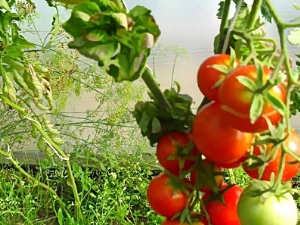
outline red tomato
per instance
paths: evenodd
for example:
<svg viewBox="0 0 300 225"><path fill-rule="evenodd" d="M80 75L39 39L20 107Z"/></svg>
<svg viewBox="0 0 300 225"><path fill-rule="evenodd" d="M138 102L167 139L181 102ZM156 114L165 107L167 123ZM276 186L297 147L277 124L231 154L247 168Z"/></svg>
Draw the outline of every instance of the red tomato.
<svg viewBox="0 0 300 225"><path fill-rule="evenodd" d="M230 126L227 120L223 116L223 111L220 103L211 102L203 107L198 113L195 118L192 131L193 137L194 142L199 151L208 159L218 164L227 164L235 162L239 159L244 156L251 145L253 140L253 134L240 131Z"/></svg>
<svg viewBox="0 0 300 225"><path fill-rule="evenodd" d="M242 158L232 163L227 164L223 164L219 163L216 165L222 168L228 169L231 168L236 168L240 166L246 159L246 157L242 157Z"/></svg>
<svg viewBox="0 0 300 225"><path fill-rule="evenodd" d="M262 113L258 118L256 122L252 124L250 120L250 109L255 93L245 86L238 81L237 77L242 76L246 77L255 82L257 82L257 73L256 69L254 65L247 65L236 69L230 74L226 78L221 85L219 89L219 100L223 106L223 110L226 112L226 116L228 120L231 124L235 128L245 132L260 132L268 130L268 125L264 117L267 117L271 122L274 125L278 124L282 118L279 112L274 109L268 101L264 101L263 109ZM279 84L271 88L269 92L272 96L280 100L285 104L286 98L286 91L283 85ZM263 79L265 84L268 78L269 80L271 73L272 75L272 70L267 68L268 67L263 67Z"/></svg>
<svg viewBox="0 0 300 225"><path fill-rule="evenodd" d="M195 148L191 150L186 148L190 141L189 134L181 132L169 132L164 135L158 142L157 146L156 151L157 158L162 167L168 170L175 175L179 175L180 171L180 163L179 158L184 163L183 170L187 170L195 164L195 162L187 158L191 155L196 157L198 154L198 150ZM172 160L168 160L168 158L175 154L176 158Z"/></svg>
<svg viewBox="0 0 300 225"><path fill-rule="evenodd" d="M288 181L298 174L300 164L293 156L286 154L285 157L285 165L283 174L282 178L282 182ZM278 176L281 156L282 150L281 146L279 146L277 154L273 160L269 162L265 168L261 178L261 180L270 180L271 175L273 172L276 178ZM288 137L283 143L287 149L288 149L295 154L300 156L300 138L296 131L293 130ZM258 168L252 169L246 166L248 165L244 163L243 167L246 173L252 178L258 179L259 174L258 173ZM258 156L262 155L258 146L255 146L254 149L253 154ZM266 148L266 153L272 149L273 144L268 144Z"/></svg>
<svg viewBox="0 0 300 225"><path fill-rule="evenodd" d="M148 187L147 193L147 197L149 204L154 211L158 214L165 217L171 218L176 214L183 210L188 202L188 197L182 190L177 190L172 186L171 181L167 174L163 173L158 176L152 179ZM188 180L185 181L188 182Z"/></svg>
<svg viewBox="0 0 300 225"><path fill-rule="evenodd" d="M210 217L210 219L213 225L240 225L240 223L237 212L238 203L241 193L242 195L243 190L242 188L236 185L227 190L223 195L224 202L224 206L220 201L215 201L211 200L205 204L205 207ZM204 201L211 195L207 194L206 194L202 197L203 201ZM224 190L227 186L229 184L223 184L220 190Z"/></svg>
<svg viewBox="0 0 300 225"><path fill-rule="evenodd" d="M234 65L229 65L231 64L230 59L230 55L224 54L218 54L210 57L205 60L200 66L198 70L197 78L198 86L200 90L207 98L211 100L218 101L219 99L218 93L219 89L219 86L214 87L217 82L222 82L222 80L228 75L226 74L230 73L239 63L237 59L234 63ZM226 71L226 73L222 72L221 71L211 66L216 65L223 67Z"/></svg>
<svg viewBox="0 0 300 225"><path fill-rule="evenodd" d="M218 172L222 172L222 169L207 160L205 160L201 168L198 168L198 170L194 170L191 172L190 179L190 183L195 186L198 178L202 186L200 189L201 192L206 193L210 193L215 186L217 188L223 183L224 179L222 175L215 175L214 173ZM213 178L214 175L214 180Z"/></svg>

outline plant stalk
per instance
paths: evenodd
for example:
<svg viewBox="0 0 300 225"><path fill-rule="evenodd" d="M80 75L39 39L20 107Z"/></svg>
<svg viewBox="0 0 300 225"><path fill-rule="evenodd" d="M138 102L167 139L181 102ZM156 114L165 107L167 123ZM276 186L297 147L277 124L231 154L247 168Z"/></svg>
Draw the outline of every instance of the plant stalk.
<svg viewBox="0 0 300 225"><path fill-rule="evenodd" d="M254 0L253 3L249 17L247 25L247 30L250 29L252 29L254 26L259 13L261 8L261 6L263 2L263 0Z"/></svg>
<svg viewBox="0 0 300 225"><path fill-rule="evenodd" d="M32 124L40 133L45 140L56 150L59 155L65 159L67 159L66 162L70 181L70 185L72 189L75 201L75 213L76 219L81 219L82 217L81 207L81 203L77 188L73 174L70 162L68 156L59 147L45 131L39 122L33 119L30 114L27 113L24 108L10 101L9 99L2 95L0 95L0 97L5 103L18 111L23 114L24 117L29 120Z"/></svg>
<svg viewBox="0 0 300 225"><path fill-rule="evenodd" d="M225 0L224 5L224 9L223 14L221 20L220 28L219 30L220 38L219 36L220 43L219 41L218 52L216 52L221 54L224 43L225 36L224 31L227 26L228 28L228 19L230 10L231 0Z"/></svg>
<svg viewBox="0 0 300 225"><path fill-rule="evenodd" d="M168 110L169 110L173 107L171 105L165 96L161 91L158 85L154 79L151 71L147 66L146 68L143 74L142 73L142 78L145 83L156 99L163 109Z"/></svg>

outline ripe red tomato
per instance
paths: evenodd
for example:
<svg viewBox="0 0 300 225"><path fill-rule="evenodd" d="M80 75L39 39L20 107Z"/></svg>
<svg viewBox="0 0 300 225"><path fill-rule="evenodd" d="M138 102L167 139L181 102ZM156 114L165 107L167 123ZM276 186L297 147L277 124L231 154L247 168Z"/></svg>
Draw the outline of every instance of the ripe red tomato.
<svg viewBox="0 0 300 225"><path fill-rule="evenodd" d="M270 181L259 181L255 180L246 188L240 197L238 205L238 214L240 221L242 225L296 225L298 220L298 211L297 206L292 196L289 192L286 192L280 196L276 196L269 192L268 198L260 198L263 196L253 196L253 192L255 192L260 189L256 186L266 186L271 187Z"/></svg>
<svg viewBox="0 0 300 225"><path fill-rule="evenodd" d="M284 171L282 177L282 182L288 181L298 174L300 166L300 164L293 156L286 154L285 157L285 164ZM268 164L265 168L261 178L261 180L270 180L271 175L273 172L276 178L278 176L281 156L282 151L282 147L280 146L279 146L277 155L275 157L272 161L268 162ZM300 156L300 138L296 131L293 130L288 137L283 143L287 149ZM258 168L252 169L248 168L246 162L243 166L243 167L246 173L252 178L258 179L259 174L258 173ZM258 146L254 146L253 154L258 156L262 155ZM272 148L273 144L268 144L266 148L266 153L270 151Z"/></svg>
<svg viewBox="0 0 300 225"><path fill-rule="evenodd" d="M262 113L258 118L256 122L252 124L250 118L250 109L254 96L254 92L249 89L242 84L238 81L237 77L242 76L246 77L255 82L257 81L257 71L255 65L246 65L248 66L243 66L236 69L230 74L226 78L221 85L219 89L219 99L223 107L222 107L226 114L228 120L231 124L235 128L245 132L260 132L264 131L268 129L268 125L264 116L266 116L271 122L274 125L278 124L282 118L281 114L273 108L269 102L265 101L264 102ZM270 89L268 92L274 97L280 100L285 104L286 98L286 90L282 84L278 84ZM266 67L263 67L263 79L265 83L270 77L272 70Z"/></svg>
<svg viewBox="0 0 300 225"><path fill-rule="evenodd" d="M195 162L187 158L192 155L196 157L199 152L195 147L191 150L186 148L190 141L189 134L181 132L169 132L164 135L158 142L156 150L156 155L158 160L162 167L168 170L175 175L179 175L180 171L180 163L179 158L184 163L183 170L187 170L195 164ZM175 154L177 159L168 160L168 158Z"/></svg>
<svg viewBox="0 0 300 225"><path fill-rule="evenodd" d="M246 159L246 157L242 157L242 158L234 162L228 164L224 164L218 163L217 166L219 166L219 167L227 169L232 168L236 168L240 166Z"/></svg>
<svg viewBox="0 0 300 225"><path fill-rule="evenodd" d="M206 203L205 206L206 210L210 217L210 219L213 225L241 225L241 224L238 217L237 210L238 203L241 193L242 195L243 189L237 185L233 186L223 193L224 204L223 205L220 201L216 201L212 200ZM203 201L204 201L211 195L207 194L206 194L202 197ZM228 184L223 184L221 188L222 191L226 188Z"/></svg>
<svg viewBox="0 0 300 225"><path fill-rule="evenodd" d="M223 116L223 111L220 103L212 102L203 107L198 113L195 118L193 125L192 132L194 142L199 151L208 159L216 163L225 164L233 163L245 155L247 151L250 147L252 143L253 139L253 134L240 131L230 126L227 120Z"/></svg>
<svg viewBox="0 0 300 225"><path fill-rule="evenodd" d="M236 67L237 67L239 63L237 59L234 63L234 65L229 65L231 64L230 59L230 55L224 54L218 54L210 57L205 60L200 66L198 70L197 78L198 86L200 90L203 94L205 96L209 99L214 101L218 101L219 100L219 96L218 94L219 90L219 86L215 86L216 83L219 82L221 83L227 75L228 74ZM217 69L212 67L213 65L217 65L222 67L227 72L225 73Z"/></svg>
<svg viewBox="0 0 300 225"><path fill-rule="evenodd" d="M193 170L190 175L190 182L192 185L196 185L197 180L199 179L199 183L200 181L202 188L201 186L200 191L204 193L208 193L212 192L212 188L216 187L217 189L223 183L224 179L222 175L217 175L213 173L222 172L222 169L211 162L209 160L205 160L201 168L198 168L198 170Z"/></svg>
<svg viewBox="0 0 300 225"><path fill-rule="evenodd" d="M150 182L147 192L147 197L149 204L154 211L158 214L165 217L171 218L176 214L183 210L188 202L188 196L181 190L176 190L176 188L172 186L171 181L167 174L163 173L158 176L153 178ZM188 179L184 181L189 182Z"/></svg>

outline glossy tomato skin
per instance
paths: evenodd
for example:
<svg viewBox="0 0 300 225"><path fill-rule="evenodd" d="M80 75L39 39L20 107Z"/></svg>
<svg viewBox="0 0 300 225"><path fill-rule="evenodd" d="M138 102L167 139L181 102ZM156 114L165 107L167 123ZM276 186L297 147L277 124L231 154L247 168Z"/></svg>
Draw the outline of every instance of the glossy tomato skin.
<svg viewBox="0 0 300 225"><path fill-rule="evenodd" d="M220 173L223 171L222 170L219 166L213 165L213 163L208 160L204 160L204 163L203 168L197 170L193 170L190 175L190 182L192 185L196 185L197 179L199 179L202 185L203 182L203 186L200 189L201 192L206 193L211 193L212 191L212 187L216 186L215 185L215 183L217 187L221 186L224 180L224 177L221 175L216 175L213 173ZM212 176L214 176L214 180L213 181ZM213 167L213 171L212 169L211 167ZM203 169L203 171L200 170ZM199 176L198 174L199 172Z"/></svg>
<svg viewBox="0 0 300 225"><path fill-rule="evenodd" d="M218 64L216 65L224 66L228 68L228 72L229 74L231 67L235 68L234 67L238 66L239 62L237 59L235 63L232 67L230 64L230 55L224 54L218 54L210 57L205 60L200 66L198 70L197 76L197 80L198 86L200 90L203 94L205 96L209 99L214 101L218 101L219 99L219 87L214 87L214 85L221 79L223 79L228 75L216 69L211 67L212 66Z"/></svg>
<svg viewBox="0 0 300 225"><path fill-rule="evenodd" d="M285 164L284 171L282 177L282 182L288 181L298 174L300 166L300 164L293 156L286 154L285 157ZM272 172L273 174L274 172L275 178L278 176L282 149L283 148L279 147L278 152L276 156L272 161L268 162L268 164L265 168L261 178L261 180L270 180ZM292 130L289 136L284 142L285 147L297 155L300 156L300 138L296 131ZM243 166L244 170L251 178L258 179L259 176L257 168L253 169L248 168L246 163ZM258 156L262 155L258 146L254 146L253 154ZM266 150L266 152L270 151L271 147L272 149L272 144L268 144Z"/></svg>
<svg viewBox="0 0 300 225"><path fill-rule="evenodd" d="M179 159L168 160L169 157L174 154L178 152L180 156L180 154L184 156L181 152L185 146L187 146L190 141L189 134L181 132L177 132L173 131L175 132L170 132L165 134L158 142L156 149L156 155L158 160L162 167L168 170L173 174L178 176L180 172L180 168ZM183 157L184 163L184 165L183 170L187 170L195 164L195 161L193 161L187 158L190 155L187 155L187 157ZM198 150L195 148L191 150L190 154L196 157L198 154ZM176 144L177 146L178 144L179 148L177 148Z"/></svg>
<svg viewBox="0 0 300 225"><path fill-rule="evenodd" d="M147 192L147 196L148 202L152 209L158 214L165 217L172 218L176 214L183 210L188 202L188 197L183 191L179 190L175 190L173 186L172 187L170 183L170 179L167 174L163 173L155 177L151 180Z"/></svg>
<svg viewBox="0 0 300 225"><path fill-rule="evenodd" d="M268 225L266 224L275 225L296 225L298 220L298 212L296 204L291 194L286 192L283 196L279 197L272 195L263 202L261 200L260 196L253 197L253 193L256 189L253 181L244 191L240 197L238 205L238 214L241 224L242 225ZM270 181L262 181L263 185L270 185Z"/></svg>
<svg viewBox="0 0 300 225"><path fill-rule="evenodd" d="M254 96L254 92L249 89L242 84L238 81L237 77L244 76L256 82L257 80L257 71L254 65L248 65L237 68L231 73L228 75L221 85L219 89L219 99L225 112L227 118L230 122L233 127L242 131L247 132L260 132L268 130L268 125L264 116L265 116L270 120L273 125L277 125L281 121L282 117L279 112L274 109L267 101L264 102L262 114L261 115L254 124L251 123L250 118L250 109ZM286 102L286 91L284 85L278 84L270 89L269 93L284 103ZM272 70L266 67L263 67L263 79L265 83L270 77L272 73Z"/></svg>
<svg viewBox="0 0 300 225"><path fill-rule="evenodd" d="M242 165L243 162L247 159L245 155L244 157L243 157L236 161L231 163L227 164L218 163L217 166L223 168L228 169L232 168L236 168Z"/></svg>
<svg viewBox="0 0 300 225"><path fill-rule="evenodd" d="M221 104L216 102L211 102L206 105L199 111L194 120L193 126L192 130L193 140L198 150L208 159L213 162L223 164L227 164L235 162L244 156L251 145L253 140L253 133L246 133L233 128L223 116L223 111L221 108Z"/></svg>
<svg viewBox="0 0 300 225"><path fill-rule="evenodd" d="M243 189L237 185L235 185L230 188L223 194L223 197L225 204L224 206L220 201L216 201L212 200L205 204L205 207L210 217L211 223L214 225L242 225L239 220L237 212L238 203L241 193L242 195ZM224 190L227 186L229 184L223 184L220 190ZM209 194L205 194L203 197L203 201L209 197Z"/></svg>

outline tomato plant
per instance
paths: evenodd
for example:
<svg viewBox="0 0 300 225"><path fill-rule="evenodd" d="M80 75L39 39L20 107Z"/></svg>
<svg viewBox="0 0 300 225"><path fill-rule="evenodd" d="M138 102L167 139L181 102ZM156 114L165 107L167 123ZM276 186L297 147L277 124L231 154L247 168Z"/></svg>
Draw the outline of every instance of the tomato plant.
<svg viewBox="0 0 300 225"><path fill-rule="evenodd" d="M166 217L172 217L176 214L183 210L188 202L188 197L183 190L178 189L177 187L173 186L172 181L168 175L164 173L152 179L149 185L147 192L147 198L150 205L156 213Z"/></svg>
<svg viewBox="0 0 300 225"><path fill-rule="evenodd" d="M298 220L298 210L294 200L291 194L287 192L280 194L276 194L272 192L265 192L262 194L255 195L256 191L261 191L268 186L271 187L270 182L266 181L262 182L257 182L254 180L243 192L240 197L238 204L238 216L242 225L264 225L268 224L277 225L287 224L296 225Z"/></svg>
<svg viewBox="0 0 300 225"><path fill-rule="evenodd" d="M179 132L168 132L158 141L156 149L156 155L159 162L162 166L164 168L177 176L181 170L187 170L195 164L195 160L198 154L198 150L194 147L187 133Z"/></svg>
<svg viewBox="0 0 300 225"><path fill-rule="evenodd" d="M206 210L210 218L212 224L217 225L241 225L240 221L238 217L237 210L239 199L243 191L243 189L237 185L234 185L227 190L223 193L222 198L224 202L222 203L219 199L217 200L209 200L205 205ZM204 202L207 199L212 196L210 194L206 194L202 197ZM227 186L228 188L228 184L223 184L220 190L224 190Z"/></svg>
<svg viewBox="0 0 300 225"><path fill-rule="evenodd" d="M276 218L277 211L273 207L292 206L288 188L281 183L290 180L299 170L299 138L292 129L290 122L290 114L300 110L299 105L300 99L296 97L300 86L299 76L300 62L295 62L297 69L291 62L287 46L286 29L300 27L296 19L291 22L284 22L279 16L270 0L254 0L250 8L244 1L225 0L220 2L217 17L221 20L219 33L214 40L214 55L209 55L204 61L199 63L199 68L195 75L199 89L205 97L198 108L198 112L194 114L192 109L193 99L189 95L180 93L180 84L176 83L171 89L161 91L150 69L147 65L148 58L161 33L159 27L149 9L139 5L128 11L122 0L89 0L74 6L69 20L64 23L63 27L73 38L69 46L88 58L96 60L99 66L117 82L143 80L150 91L148 101L137 102L134 108L133 115L143 135L148 138L151 146L157 144L156 153L157 159L165 171L151 180L147 192L149 205L156 213L166 217L165 224L177 224L181 221L190 221L191 213L199 203L201 217L209 215L206 219L211 221L213 225L240 224L255 224L261 223L261 219L257 214L247 222L246 208L254 209L253 204L262 210L265 216L270 213L271 217ZM251 186L244 192L237 184L221 184L220 168L234 168L243 164L246 172L253 178L258 178L258 174L262 172L262 180L270 180L269 189L265 192L260 192L254 199ZM263 28L265 23L273 20L278 30L280 41L278 46L276 40L267 37ZM293 206L290 213L278 213L278 220L283 224L295 225L296 221ZM3 94L13 101L15 90L7 90L14 83L5 76ZM229 18L230 5L234 3L236 12L233 17ZM244 163L246 156L255 163L248 166ZM298 38L299 31L295 30L296 35L288 38L290 42ZM78 193L76 199L76 210L80 212ZM272 224L273 220L263 220L262 224ZM233 173L230 173L230 183L234 183ZM273 146L278 146L276 156L270 153L275 152ZM279 198L280 194L287 197L285 202ZM265 186L265 181L257 181L258 185ZM288 136L285 140L282 136L283 129ZM286 215L290 215L291 220L283 221ZM237 213L237 205L239 201L239 210L240 222ZM199 190L205 192L202 199ZM265 204L260 204L261 199L265 200ZM243 191L242 200L238 199ZM264 198L267 192L270 198ZM259 150L266 149L264 154ZM271 174L275 175L273 180Z"/></svg>
<svg viewBox="0 0 300 225"><path fill-rule="evenodd" d="M281 112L274 108L274 104L272 101L282 102L282 106L286 101L286 91L284 85L280 83L264 90L264 86L271 77L273 71L265 66L259 70L257 69L255 65L246 65L248 66L243 66L236 69L224 79L219 89L219 96L222 107L226 114L228 120L231 124L235 128L245 132L260 132L268 130L268 124L266 118L274 125L278 124L282 118ZM258 111L254 114L251 112L255 109ZM253 105L258 102L258 106ZM257 81L261 82L256 85ZM256 107L261 107L258 109L254 108Z"/></svg>
<svg viewBox="0 0 300 225"><path fill-rule="evenodd" d="M173 218L166 218L164 222L163 221L162 225L206 225L203 221L202 223L203 218L200 218L198 213L194 212L192 212L190 216L191 222L192 223L184 222L180 222L180 219L176 218L172 219Z"/></svg>
<svg viewBox="0 0 300 225"><path fill-rule="evenodd" d="M168 219L161 224L163 225L206 225L200 221L191 223L185 223L187 222L181 223L180 224L180 220L176 219Z"/></svg>
<svg viewBox="0 0 300 225"><path fill-rule="evenodd" d="M253 154L257 156L262 156L267 160L266 165L263 169L263 174L259 178L259 168L249 168L246 162L243 166L246 173L252 178L266 180L270 180L272 173L277 177L280 170L281 157L283 152L282 147L286 148L290 151L296 155L300 156L300 137L294 129L283 142L277 145L277 149L273 144L269 144L266 146L265 153L261 153L260 146L254 146ZM284 155L284 168L281 180L283 181L287 181L291 179L298 174L300 166L298 161L291 155Z"/></svg>
<svg viewBox="0 0 300 225"><path fill-rule="evenodd" d="M216 54L206 59L200 66L198 70L197 79L198 86L200 90L203 94L205 96L209 99L214 101L218 101L219 99L219 87L225 78L234 68L238 66L239 62L239 61L227 54Z"/></svg>
<svg viewBox="0 0 300 225"><path fill-rule="evenodd" d="M251 145L253 141L253 134L240 131L234 128L229 125L229 121L223 116L223 112L221 104L214 102L212 102L203 107L198 113L195 118L192 131L193 139L196 146L201 153L210 160L216 163L227 164L232 163L238 160L244 156Z"/></svg>
<svg viewBox="0 0 300 225"><path fill-rule="evenodd" d="M206 159L202 165L201 163L201 167L196 169L191 172L190 177L190 181L193 186L197 185L197 183L200 187L200 191L204 193L210 193L216 187L218 191L218 187L222 184L224 180L222 172L222 169L218 166L215 165L211 162L207 160Z"/></svg>

